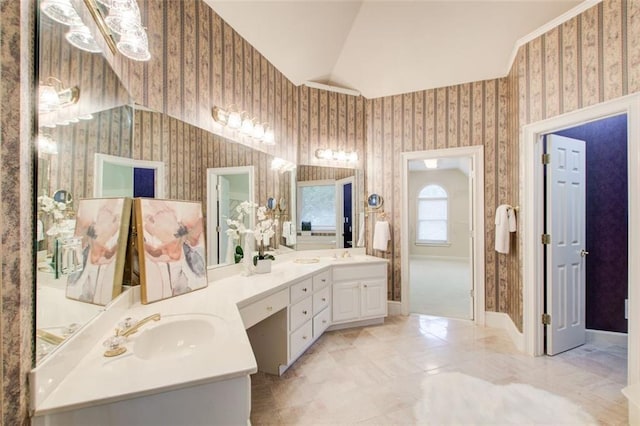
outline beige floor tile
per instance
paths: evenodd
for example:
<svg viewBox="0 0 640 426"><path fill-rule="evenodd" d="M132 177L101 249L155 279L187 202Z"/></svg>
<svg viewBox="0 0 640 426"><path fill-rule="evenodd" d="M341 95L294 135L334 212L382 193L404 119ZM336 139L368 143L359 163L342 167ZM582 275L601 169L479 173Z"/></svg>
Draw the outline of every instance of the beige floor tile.
<svg viewBox="0 0 640 426"><path fill-rule="evenodd" d="M458 372L500 385L523 383L568 399L588 413L600 424L627 424L627 403L620 390L626 383L626 348L614 345L590 343L574 350L552 357L530 357L518 352L505 331L475 326L472 322L421 315L388 317L383 325L327 332L280 377L259 373L252 376L252 425L285 424L355 424L386 425L425 424L430 414L424 391L426 382L440 374Z"/></svg>

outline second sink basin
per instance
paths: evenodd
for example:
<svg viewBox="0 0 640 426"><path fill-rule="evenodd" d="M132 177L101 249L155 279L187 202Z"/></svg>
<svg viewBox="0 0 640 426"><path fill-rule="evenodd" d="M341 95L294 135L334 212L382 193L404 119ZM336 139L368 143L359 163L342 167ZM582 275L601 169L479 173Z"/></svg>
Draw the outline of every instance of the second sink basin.
<svg viewBox="0 0 640 426"><path fill-rule="evenodd" d="M188 315L163 316L161 320L152 327L146 328L135 339L133 346L133 352L137 357L147 360L156 360L181 358L208 352L214 346L217 339L225 328L215 325L221 325L222 321L219 317L207 315Z"/></svg>

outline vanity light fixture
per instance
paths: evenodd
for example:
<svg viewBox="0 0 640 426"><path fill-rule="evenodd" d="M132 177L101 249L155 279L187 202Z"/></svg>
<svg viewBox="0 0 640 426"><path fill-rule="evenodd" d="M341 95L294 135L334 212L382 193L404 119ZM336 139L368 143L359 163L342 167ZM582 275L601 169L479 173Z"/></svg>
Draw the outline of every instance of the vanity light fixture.
<svg viewBox="0 0 640 426"><path fill-rule="evenodd" d="M317 149L315 153L316 158L324 160L334 161L339 162L346 162L350 163L358 161L358 157L357 152L353 151L351 152L347 152L343 150L335 151L331 149Z"/></svg>
<svg viewBox="0 0 640 426"><path fill-rule="evenodd" d="M271 169L277 171L281 173L287 172L295 169L296 165L295 164L285 160L277 157L272 160L271 165Z"/></svg>
<svg viewBox="0 0 640 426"><path fill-rule="evenodd" d="M428 169L437 169L438 167L438 159L425 159L424 162L425 167Z"/></svg>
<svg viewBox="0 0 640 426"><path fill-rule="evenodd" d="M214 121L224 127L238 131L243 135L254 139L267 145L275 145L275 133L268 123L264 123L258 122L245 111L238 111L234 104L225 109L216 106L212 108L212 116Z"/></svg>
<svg viewBox="0 0 640 426"><path fill-rule="evenodd" d="M40 10L50 18L62 24L71 26L74 25L82 25L82 21L80 17L69 0L43 0L40 5Z"/></svg>
<svg viewBox="0 0 640 426"><path fill-rule="evenodd" d="M53 77L48 77L44 84L40 84L39 89L39 97L38 104L40 113L46 113L59 110L60 109L74 104L78 101L80 92L79 88L75 86L69 88L65 88L61 81Z"/></svg>
<svg viewBox="0 0 640 426"><path fill-rule="evenodd" d="M70 28L65 35L66 40L73 46L81 50L86 51L92 53L97 53L101 52L101 49L93 37L88 27L83 24L75 25Z"/></svg>
<svg viewBox="0 0 640 426"><path fill-rule="evenodd" d="M39 134L37 141L38 150L40 154L47 154L54 155L58 154L57 143L49 135L43 134Z"/></svg>

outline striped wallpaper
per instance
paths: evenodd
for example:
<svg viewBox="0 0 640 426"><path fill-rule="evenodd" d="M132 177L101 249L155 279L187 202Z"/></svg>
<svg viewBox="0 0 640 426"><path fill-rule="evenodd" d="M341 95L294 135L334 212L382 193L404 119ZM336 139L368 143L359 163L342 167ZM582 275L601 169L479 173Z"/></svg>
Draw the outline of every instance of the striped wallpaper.
<svg viewBox="0 0 640 426"><path fill-rule="evenodd" d="M147 28L152 59L147 62L128 61L120 55L113 57L109 52L106 56L137 103L210 132L218 132L210 112L215 105L224 108L232 104L260 121L269 123L274 128L276 145L271 147L247 140L238 141L243 144L293 162L297 159L298 90L292 83L202 1L139 0L142 20Z"/></svg>
<svg viewBox="0 0 640 426"><path fill-rule="evenodd" d="M332 162L316 158L315 153L317 149L343 150L349 152L354 151L358 153L359 159L358 163L342 163L340 167L362 168L364 163L366 123L365 118L365 97L347 95L301 86L298 87L300 112L299 117L299 139L297 163L307 165L333 166Z"/></svg>
<svg viewBox="0 0 640 426"><path fill-rule="evenodd" d="M492 311L508 312L510 305L510 297L507 284L511 254L509 259L496 257L493 250L493 216L496 206L503 202L512 202L507 193L509 182L505 179L509 155L507 106L509 91L507 79L497 79L368 100L366 104L367 128L366 181L365 185L367 193L377 193L383 196L385 209L392 228L392 240L386 253L374 252L368 244L368 253L390 259L388 296L390 300L400 300L401 282L400 228L402 215L400 153L407 152L478 145L484 145L485 165L485 204L486 240L485 267L486 309ZM367 223L367 240L372 241L372 225Z"/></svg>
<svg viewBox="0 0 640 426"><path fill-rule="evenodd" d="M65 39L64 34L69 28L52 20L45 15L41 14L39 41L40 45L39 52L38 71L40 82L44 83L48 77L53 77L61 81L64 88L77 86L81 89L77 104L62 109L58 112L43 114L39 115L39 126L50 124L87 114L106 110L121 105L128 104L130 100L129 94L120 82L116 74L102 55L85 52L70 45Z"/></svg>

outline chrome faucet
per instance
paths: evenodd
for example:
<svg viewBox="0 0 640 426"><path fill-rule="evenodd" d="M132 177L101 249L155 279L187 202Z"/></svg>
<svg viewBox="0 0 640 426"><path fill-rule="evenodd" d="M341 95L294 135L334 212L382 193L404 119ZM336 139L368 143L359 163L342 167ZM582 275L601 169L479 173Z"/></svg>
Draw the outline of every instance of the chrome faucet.
<svg viewBox="0 0 640 426"><path fill-rule="evenodd" d="M117 330L116 335L118 336L127 337L137 332L139 328L140 328L145 324L151 321L160 321L161 317L160 313L156 313L149 316L139 321L135 324L130 327L126 328L123 330Z"/></svg>

